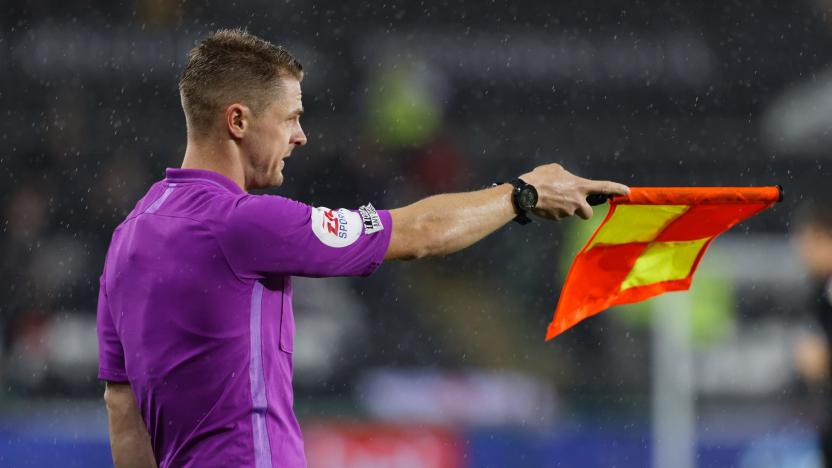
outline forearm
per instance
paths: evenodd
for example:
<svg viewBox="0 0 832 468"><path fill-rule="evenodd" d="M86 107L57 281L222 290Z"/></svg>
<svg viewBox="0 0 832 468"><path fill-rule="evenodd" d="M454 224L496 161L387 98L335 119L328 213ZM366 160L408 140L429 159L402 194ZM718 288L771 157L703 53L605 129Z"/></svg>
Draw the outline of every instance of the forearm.
<svg viewBox="0 0 832 468"><path fill-rule="evenodd" d="M432 196L402 208L390 211L393 218L393 237L387 258L418 258L428 256L446 255L463 249L477 242L513 219L516 215L511 199L512 185L504 184L499 186L473 192L446 194Z"/></svg>
<svg viewBox="0 0 832 468"><path fill-rule="evenodd" d="M393 224L391 241L385 259L407 259L435 255L445 255L462 249L478 241L511 220L516 214L512 199L513 185L503 184L497 187L473 192L433 196L403 208L391 211ZM592 215L592 209L586 199L589 194L626 195L630 190L624 185L608 181L595 181L575 176L558 164L546 164L522 175L521 180L534 187L538 195L536 204L531 205L533 213L544 218L555 219L576 215L588 220Z"/></svg>
<svg viewBox="0 0 832 468"><path fill-rule="evenodd" d="M156 468L157 466L147 436L142 436L134 432L130 433L117 435L111 434L110 438L113 461L115 468Z"/></svg>
<svg viewBox="0 0 832 468"><path fill-rule="evenodd" d="M115 468L153 468L157 466L152 450L150 438L145 425L139 413L132 390L128 384L116 384L108 383L105 393L105 399L107 406L111 449Z"/></svg>

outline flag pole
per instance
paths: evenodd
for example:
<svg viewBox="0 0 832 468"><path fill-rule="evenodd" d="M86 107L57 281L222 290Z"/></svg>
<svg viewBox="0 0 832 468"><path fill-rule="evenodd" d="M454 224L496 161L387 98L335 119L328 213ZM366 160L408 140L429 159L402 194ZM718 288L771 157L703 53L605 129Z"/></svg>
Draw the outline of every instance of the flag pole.
<svg viewBox="0 0 832 468"><path fill-rule="evenodd" d="M695 418L695 395L693 373L693 355L691 329L692 300L689 292L675 292L653 298L651 302L652 326L652 467L657 468L671 467L678 468L694 468L696 435Z"/></svg>

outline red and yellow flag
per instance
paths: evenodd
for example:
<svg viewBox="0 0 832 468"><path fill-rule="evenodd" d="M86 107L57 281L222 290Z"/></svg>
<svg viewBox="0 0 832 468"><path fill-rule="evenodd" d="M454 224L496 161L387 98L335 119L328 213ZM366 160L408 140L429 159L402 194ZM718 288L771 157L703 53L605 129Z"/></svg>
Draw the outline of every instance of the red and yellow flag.
<svg viewBox="0 0 832 468"><path fill-rule="evenodd" d="M689 288L694 273L709 244L719 235L741 221L767 208L782 198L782 191L778 186L746 188L737 187L665 188L661 187L631 188L630 196L615 196L610 201L610 209L605 219L576 257L566 279L554 317L547 330L546 340L550 340L573 325L614 305L636 302L670 291L685 290Z"/></svg>

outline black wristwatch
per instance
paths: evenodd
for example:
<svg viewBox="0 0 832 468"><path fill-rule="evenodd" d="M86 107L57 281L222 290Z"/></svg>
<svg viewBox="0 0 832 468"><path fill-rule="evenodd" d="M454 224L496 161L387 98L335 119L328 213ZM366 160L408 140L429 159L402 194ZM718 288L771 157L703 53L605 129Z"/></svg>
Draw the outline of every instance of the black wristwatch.
<svg viewBox="0 0 832 468"><path fill-rule="evenodd" d="M517 213L514 221L524 226L532 221L526 213L533 209L536 205L538 201L538 194L536 188L519 178L509 181L514 188L512 195L512 202ZM500 182L493 185L500 185Z"/></svg>

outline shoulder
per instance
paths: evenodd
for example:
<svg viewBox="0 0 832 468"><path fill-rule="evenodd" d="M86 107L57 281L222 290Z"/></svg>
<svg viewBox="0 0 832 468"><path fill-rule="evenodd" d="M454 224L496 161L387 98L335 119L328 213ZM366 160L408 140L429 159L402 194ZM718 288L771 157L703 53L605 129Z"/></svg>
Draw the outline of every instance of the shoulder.
<svg viewBox="0 0 832 468"><path fill-rule="evenodd" d="M136 203L133 208L124 219L116 228L117 231L125 224L145 211L164 191L166 187L164 180L160 180L151 185L147 191Z"/></svg>
<svg viewBox="0 0 832 468"><path fill-rule="evenodd" d="M237 197L227 211L222 228L226 233L247 233L251 231L266 230L277 230L287 226L307 223L310 217L311 207L303 203L284 197L272 195L252 195L248 194Z"/></svg>
<svg viewBox="0 0 832 468"><path fill-rule="evenodd" d="M241 195L224 211L223 216L212 219L211 228L225 255L233 265L237 265L242 272L246 266L263 259L274 259L278 251L292 250L291 246L297 244L296 240L304 230L308 228L311 208L304 204L284 197L269 195Z"/></svg>
<svg viewBox="0 0 832 468"><path fill-rule="evenodd" d="M249 194L241 196L235 200L235 205L233 208L234 215L239 217L256 216L263 214L289 214L308 213L311 208L307 205L301 202L285 197L273 195L253 195Z"/></svg>

